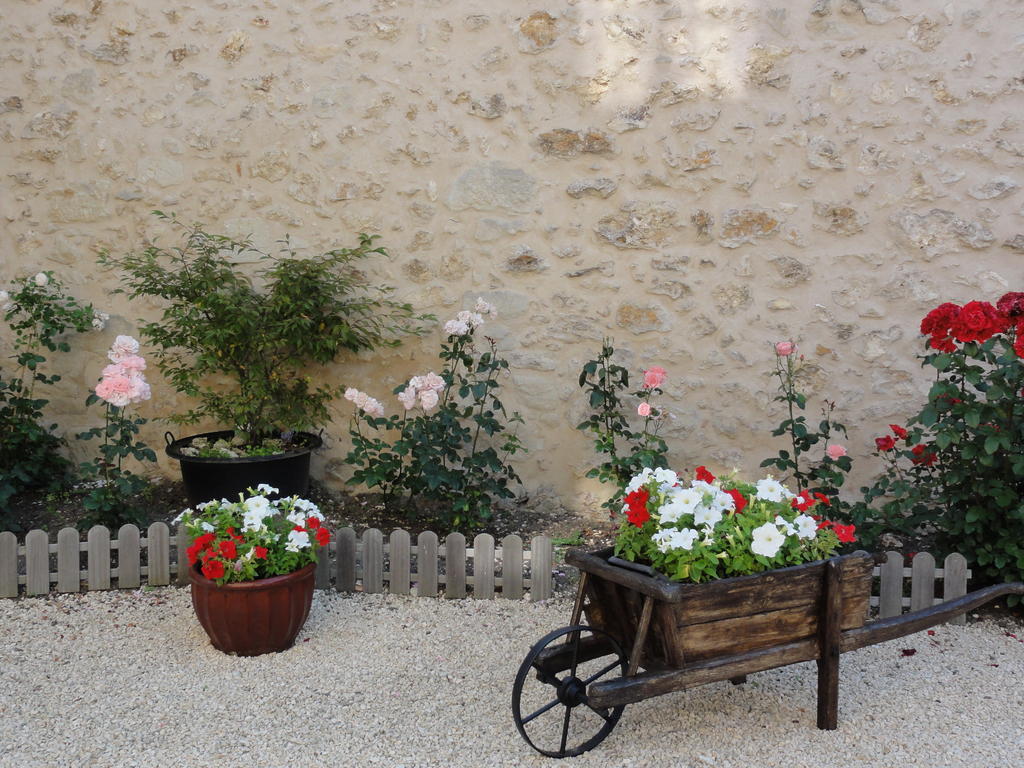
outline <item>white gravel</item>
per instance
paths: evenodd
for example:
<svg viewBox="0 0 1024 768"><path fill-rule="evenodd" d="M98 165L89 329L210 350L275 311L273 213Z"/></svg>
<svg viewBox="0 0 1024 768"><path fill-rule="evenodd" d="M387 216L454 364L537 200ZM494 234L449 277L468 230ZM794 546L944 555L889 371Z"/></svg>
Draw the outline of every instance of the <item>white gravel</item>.
<svg viewBox="0 0 1024 768"><path fill-rule="evenodd" d="M229 657L213 649L193 616L187 590L163 589L0 601L0 766L305 767L314 766L647 766L742 768L843 766L989 768L1024 764L1024 644L993 623L936 627L933 637L924 633L843 655L840 665L840 730L826 733L815 728L815 665L808 663L753 675L745 686L724 682L628 705L618 727L597 749L578 758L556 761L537 755L520 739L510 716L510 690L516 670L532 642L567 622L571 606L565 602L453 601L320 593L296 646L285 653L248 659Z"/></svg>

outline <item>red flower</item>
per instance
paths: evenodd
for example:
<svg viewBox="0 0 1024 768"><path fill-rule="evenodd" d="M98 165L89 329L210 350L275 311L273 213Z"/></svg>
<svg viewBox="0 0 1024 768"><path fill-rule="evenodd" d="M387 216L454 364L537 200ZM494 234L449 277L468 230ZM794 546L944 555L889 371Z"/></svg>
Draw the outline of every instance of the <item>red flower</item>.
<svg viewBox="0 0 1024 768"><path fill-rule="evenodd" d="M1004 324L994 306L987 302L971 301L963 307L952 324L951 331L956 340L963 342L983 342L1003 329Z"/></svg>
<svg viewBox="0 0 1024 768"><path fill-rule="evenodd" d="M237 556L236 544L234 540L225 540L220 543L219 547L221 555L227 559L234 560Z"/></svg>
<svg viewBox="0 0 1024 768"><path fill-rule="evenodd" d="M830 501L828 497L824 494L816 492L812 494L817 501L822 504L826 506L830 506Z"/></svg>
<svg viewBox="0 0 1024 768"><path fill-rule="evenodd" d="M207 547L213 541L215 537L213 533L207 533L197 537L194 541L194 546L198 547L200 550Z"/></svg>
<svg viewBox="0 0 1024 768"><path fill-rule="evenodd" d="M809 491L804 490L791 501L791 506L801 512L805 512L812 507L816 503Z"/></svg>
<svg viewBox="0 0 1024 768"><path fill-rule="evenodd" d="M703 465L696 468L696 480L711 483L715 482L715 476L708 471Z"/></svg>
<svg viewBox="0 0 1024 768"><path fill-rule="evenodd" d="M320 546L327 546L330 540L330 533L325 527L321 527L316 530L316 538Z"/></svg>
<svg viewBox="0 0 1024 768"><path fill-rule="evenodd" d="M748 505L748 502L741 492L734 489L724 491L732 497L735 505L734 513L738 514L742 513L743 509Z"/></svg>
<svg viewBox="0 0 1024 768"><path fill-rule="evenodd" d="M209 579L217 579L223 577L225 570L224 563L219 560L211 560L202 566L202 574Z"/></svg>
<svg viewBox="0 0 1024 768"><path fill-rule="evenodd" d="M875 438L876 449L883 452L893 450L895 447L895 441L893 437L889 436Z"/></svg>
<svg viewBox="0 0 1024 768"><path fill-rule="evenodd" d="M893 432L896 437L900 439L906 439L908 435L907 430L901 426L893 424L889 424L890 428Z"/></svg>
<svg viewBox="0 0 1024 768"><path fill-rule="evenodd" d="M198 558L199 551L202 549L194 543L185 551L187 552L188 560L190 564L194 564Z"/></svg>
<svg viewBox="0 0 1024 768"><path fill-rule="evenodd" d="M302 532L306 530L305 528L299 525L295 525L292 530L298 532Z"/></svg>
<svg viewBox="0 0 1024 768"><path fill-rule="evenodd" d="M254 550L254 557L257 559L265 559L268 553L268 549L261 546L255 546L253 552Z"/></svg>
<svg viewBox="0 0 1024 768"><path fill-rule="evenodd" d="M1016 336L1015 338L1013 347L1018 357L1024 358L1024 321L1022 321L1017 324L1015 331Z"/></svg>
<svg viewBox="0 0 1024 768"><path fill-rule="evenodd" d="M820 529L828 528L833 526L833 522L829 520L825 519L820 522L817 527L820 531Z"/></svg>
<svg viewBox="0 0 1024 768"><path fill-rule="evenodd" d="M627 517L630 523L638 527L642 527L651 517L646 505L650 494L646 489L641 487L627 495L625 499L627 507Z"/></svg>
<svg viewBox="0 0 1024 768"><path fill-rule="evenodd" d="M855 525L847 525L833 524L833 529L841 543L852 543L856 541L855 530Z"/></svg>
<svg viewBox="0 0 1024 768"><path fill-rule="evenodd" d="M996 306L998 313L1009 321L1009 324L1020 321L1016 319L1024 317L1024 293L1018 292L1008 292L997 301Z"/></svg>
<svg viewBox="0 0 1024 768"><path fill-rule="evenodd" d="M306 521L305 525L308 530L314 530L320 527L321 524L319 519L315 517L309 517Z"/></svg>
<svg viewBox="0 0 1024 768"><path fill-rule="evenodd" d="M958 305L947 302L929 312L922 321L920 328L922 334L930 334L932 338L929 342L930 346L941 351L954 351L955 347L950 336L950 329L959 316L961 309Z"/></svg>
<svg viewBox="0 0 1024 768"><path fill-rule="evenodd" d="M227 533L233 540L238 541L244 541L244 537L238 533L234 527L227 527Z"/></svg>
<svg viewBox="0 0 1024 768"><path fill-rule="evenodd" d="M917 465L932 466L938 458L935 452L926 453L927 447L923 444L917 444L912 449L913 458L911 460L913 464Z"/></svg>

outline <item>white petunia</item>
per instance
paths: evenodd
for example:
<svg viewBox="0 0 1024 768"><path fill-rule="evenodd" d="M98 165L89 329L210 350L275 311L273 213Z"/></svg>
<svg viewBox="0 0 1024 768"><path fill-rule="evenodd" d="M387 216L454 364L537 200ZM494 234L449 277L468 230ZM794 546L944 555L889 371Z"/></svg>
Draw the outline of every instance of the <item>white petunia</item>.
<svg viewBox="0 0 1024 768"><path fill-rule="evenodd" d="M627 485L625 491L627 495L638 489L648 481L653 476L653 470L649 468L644 468L639 474L633 477Z"/></svg>
<svg viewBox="0 0 1024 768"><path fill-rule="evenodd" d="M670 548L671 537L674 531L666 530L660 530L652 536L652 539L662 553L667 553Z"/></svg>
<svg viewBox="0 0 1024 768"><path fill-rule="evenodd" d="M721 510L711 506L707 506L702 504L694 509L694 525L707 526L712 528L720 522L723 515Z"/></svg>
<svg viewBox="0 0 1024 768"><path fill-rule="evenodd" d="M673 471L666 468L656 468L653 472L654 479L661 484L666 485L670 487L675 485L678 481L678 475Z"/></svg>
<svg viewBox="0 0 1024 768"><path fill-rule="evenodd" d="M180 522L186 514L191 515L194 511L190 508L186 508L175 518L172 521L173 524L176 524Z"/></svg>
<svg viewBox="0 0 1024 768"><path fill-rule="evenodd" d="M813 517L807 515L801 514L794 519L797 536L802 539L810 539L817 537L818 523Z"/></svg>
<svg viewBox="0 0 1024 768"><path fill-rule="evenodd" d="M751 545L751 550L756 554L771 558L774 557L785 542L785 537L774 523L768 522L756 528L752 531L753 537L753 541Z"/></svg>
<svg viewBox="0 0 1024 768"><path fill-rule="evenodd" d="M680 502L674 500L674 498L670 496L668 500L661 506L656 515L660 523L664 524L677 522L682 516L689 513L692 510Z"/></svg>
<svg viewBox="0 0 1024 768"><path fill-rule="evenodd" d="M271 486L265 483L261 483L257 486L256 490L261 493L269 495L276 494L279 492L279 489Z"/></svg>
<svg viewBox="0 0 1024 768"><path fill-rule="evenodd" d="M697 490L703 494L715 494L719 489L714 485L701 480L693 480L690 487Z"/></svg>
<svg viewBox="0 0 1024 768"><path fill-rule="evenodd" d="M792 535L796 533L796 526L788 521L780 515L777 515L774 521L774 524L786 532L787 535Z"/></svg>
<svg viewBox="0 0 1024 768"><path fill-rule="evenodd" d="M783 501L786 491L783 485L770 476L756 482L757 492L755 498L761 500L765 500L773 502L779 502Z"/></svg>
<svg viewBox="0 0 1024 768"><path fill-rule="evenodd" d="M206 521L201 521L200 525L204 531L211 532L215 531L215 527L210 523Z"/></svg>
<svg viewBox="0 0 1024 768"><path fill-rule="evenodd" d="M671 496L674 502L680 504L684 507L686 513L693 513L697 506L703 502L703 494L693 488L675 489Z"/></svg>
<svg viewBox="0 0 1024 768"><path fill-rule="evenodd" d="M297 552L301 549L310 548L310 540L307 531L299 531L291 530L288 535L288 540L285 546L286 551Z"/></svg>
<svg viewBox="0 0 1024 768"><path fill-rule="evenodd" d="M286 515L286 519L294 525L302 525L305 523L306 517L301 510L295 509L290 512Z"/></svg>
<svg viewBox="0 0 1024 768"><path fill-rule="evenodd" d="M674 530L670 532L670 546L675 549L691 550L698 536L698 532L693 529L687 528L682 530Z"/></svg>
<svg viewBox="0 0 1024 768"><path fill-rule="evenodd" d="M714 498L710 506L721 513L735 511L735 501L731 495L717 488Z"/></svg>

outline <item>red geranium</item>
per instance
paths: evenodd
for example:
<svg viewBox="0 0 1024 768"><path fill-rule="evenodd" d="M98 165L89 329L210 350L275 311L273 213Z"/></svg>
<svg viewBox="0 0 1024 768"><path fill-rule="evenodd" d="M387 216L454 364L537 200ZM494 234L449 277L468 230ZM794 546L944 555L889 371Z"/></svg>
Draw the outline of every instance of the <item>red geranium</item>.
<svg viewBox="0 0 1024 768"><path fill-rule="evenodd" d="M856 541L855 530L855 525L847 525L833 524L833 529L841 543L852 543Z"/></svg>
<svg viewBox="0 0 1024 768"><path fill-rule="evenodd" d="M743 510L748 504L748 502L741 492L732 488L731 490L724 491L733 498L735 506L734 512L739 515Z"/></svg>
<svg viewBox="0 0 1024 768"><path fill-rule="evenodd" d="M793 499L791 503L791 506L801 512L805 512L817 503L808 490L804 490Z"/></svg>
<svg viewBox="0 0 1024 768"><path fill-rule="evenodd" d="M627 507L627 517L630 523L638 527L642 527L644 523L650 519L650 514L647 508L647 504L650 494L646 489L641 487L627 495L625 499Z"/></svg>
<svg viewBox="0 0 1024 768"><path fill-rule="evenodd" d="M314 530L320 527L321 524L319 519L315 517L310 517L306 520L305 525L308 530Z"/></svg>
<svg viewBox="0 0 1024 768"><path fill-rule="evenodd" d="M815 492L811 495L820 503L826 506L830 506L830 502L829 498L824 494Z"/></svg>
<svg viewBox="0 0 1024 768"><path fill-rule="evenodd" d="M952 334L959 342L984 342L993 335L1003 330L1004 324L995 308L988 302L973 301L963 306L952 324L951 329Z"/></svg>
<svg viewBox="0 0 1024 768"><path fill-rule="evenodd" d="M260 546L255 546L253 549L255 559L265 559L268 553L268 549L264 547Z"/></svg>
<svg viewBox="0 0 1024 768"><path fill-rule="evenodd" d="M907 430L901 426L893 424L889 424L890 428L893 432L896 437L900 439L906 439L908 435Z"/></svg>
<svg viewBox="0 0 1024 768"><path fill-rule="evenodd" d="M922 321L920 328L922 334L931 335L930 346L941 351L950 352L956 350L951 338L951 330L952 326L959 316L961 309L958 305L947 302L929 312Z"/></svg>
<svg viewBox="0 0 1024 768"><path fill-rule="evenodd" d="M320 546L327 546L330 540L330 534L328 530L323 527L319 527L316 531L316 537L317 541Z"/></svg>
<svg viewBox="0 0 1024 768"><path fill-rule="evenodd" d="M893 437L888 435L881 437L875 438L875 441L877 450L884 452L892 450L895 448L895 441Z"/></svg>
<svg viewBox="0 0 1024 768"><path fill-rule="evenodd" d="M833 522L829 520L825 519L826 520L821 520L817 526L819 530L821 529L828 528L833 526Z"/></svg>
<svg viewBox="0 0 1024 768"><path fill-rule="evenodd" d="M696 468L696 480L711 483L715 482L715 476L708 471L703 465Z"/></svg>
<svg viewBox="0 0 1024 768"><path fill-rule="evenodd" d="M237 552L236 545L234 540L225 540L220 543L219 547L221 555L227 559L232 560L237 557Z"/></svg>
<svg viewBox="0 0 1024 768"><path fill-rule="evenodd" d="M219 560L210 560L202 566L202 573L206 578L214 580L223 577L225 570L224 563Z"/></svg>

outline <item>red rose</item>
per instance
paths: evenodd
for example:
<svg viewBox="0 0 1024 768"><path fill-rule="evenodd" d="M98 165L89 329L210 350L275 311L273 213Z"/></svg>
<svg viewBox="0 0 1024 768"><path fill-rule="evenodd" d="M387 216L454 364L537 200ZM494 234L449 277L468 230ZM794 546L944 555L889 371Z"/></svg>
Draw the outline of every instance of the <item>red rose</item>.
<svg viewBox="0 0 1024 768"><path fill-rule="evenodd" d="M1020 292L1010 292L1005 294L997 301L996 306L998 313L1009 321L1014 321L1018 318L1024 317L1024 293Z"/></svg>
<svg viewBox="0 0 1024 768"><path fill-rule="evenodd" d="M211 560L202 566L202 574L209 579L217 579L223 577L225 570L224 563L219 560Z"/></svg>
<svg viewBox="0 0 1024 768"><path fill-rule="evenodd" d="M268 549L261 546L255 546L253 552L254 550L254 557L257 559L265 559L268 553Z"/></svg>
<svg viewBox="0 0 1024 768"><path fill-rule="evenodd" d="M907 430L901 426L893 424L889 424L890 428L893 432L896 437L900 439L906 439L908 435Z"/></svg>
<svg viewBox="0 0 1024 768"><path fill-rule="evenodd" d="M638 527L642 527L644 523L650 519L650 514L646 506L650 493L644 488L640 488L627 495L625 499L627 507L627 517L630 523Z"/></svg>
<svg viewBox="0 0 1024 768"><path fill-rule="evenodd" d="M700 466L696 468L696 480L708 483L712 483L716 480L715 476L708 471L705 466Z"/></svg>
<svg viewBox="0 0 1024 768"><path fill-rule="evenodd" d="M965 305L960 311L951 328L952 335L959 341L964 342L976 341L983 342L1003 329L1003 324L996 309L989 302L972 301Z"/></svg>
<svg viewBox="0 0 1024 768"><path fill-rule="evenodd" d="M321 524L319 519L315 517L309 517L306 521L305 525L308 530L314 530L320 527Z"/></svg>
<svg viewBox="0 0 1024 768"><path fill-rule="evenodd" d="M856 541L856 536L854 535L855 529L855 525L846 525L834 524L833 529L841 543L852 543Z"/></svg>
<svg viewBox="0 0 1024 768"><path fill-rule="evenodd" d="M237 556L236 544L234 540L225 540L220 543L219 547L221 555L227 559L234 560Z"/></svg>
<svg viewBox="0 0 1024 768"><path fill-rule="evenodd" d="M917 465L932 466L938 458L935 452L926 453L926 446L923 444L917 444L912 449L913 458L911 460L913 464Z"/></svg>
<svg viewBox="0 0 1024 768"><path fill-rule="evenodd" d="M950 337L950 329L959 316L961 309L958 305L947 302L929 312L922 321L920 328L922 334L928 334L932 337L929 342L930 347L944 351L950 352L956 349Z"/></svg>
<svg viewBox="0 0 1024 768"><path fill-rule="evenodd" d="M893 450L895 447L895 441L893 437L889 436L875 438L876 449L883 452Z"/></svg>
<svg viewBox="0 0 1024 768"><path fill-rule="evenodd" d="M748 504L748 502L741 492L735 489L731 489L726 491L733 499L735 506L734 512L739 515L743 510Z"/></svg>
<svg viewBox="0 0 1024 768"><path fill-rule="evenodd" d="M325 527L321 527L316 530L316 538L320 546L327 546L330 540L330 533Z"/></svg>
<svg viewBox="0 0 1024 768"><path fill-rule="evenodd" d="M1015 331L1016 336L1015 338L1013 347L1018 357L1024 358L1024 321L1022 321L1017 324Z"/></svg>

